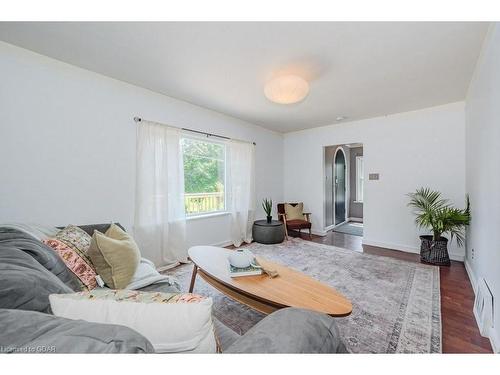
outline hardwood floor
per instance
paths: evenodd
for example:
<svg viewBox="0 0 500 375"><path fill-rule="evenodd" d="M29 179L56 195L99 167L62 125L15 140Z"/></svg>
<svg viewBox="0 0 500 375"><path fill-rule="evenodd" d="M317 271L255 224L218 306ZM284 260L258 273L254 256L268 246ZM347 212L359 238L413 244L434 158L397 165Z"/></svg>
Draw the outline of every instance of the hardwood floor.
<svg viewBox="0 0 500 375"><path fill-rule="evenodd" d="M473 315L474 293L463 263L452 261L451 267L440 267L441 306L442 322L442 347L443 353L493 353L489 340L481 336ZM418 263L420 255L370 246L362 246L362 237L329 231L325 237L313 235L311 241L372 254L396 258ZM301 239L310 240L309 234L302 234Z"/></svg>

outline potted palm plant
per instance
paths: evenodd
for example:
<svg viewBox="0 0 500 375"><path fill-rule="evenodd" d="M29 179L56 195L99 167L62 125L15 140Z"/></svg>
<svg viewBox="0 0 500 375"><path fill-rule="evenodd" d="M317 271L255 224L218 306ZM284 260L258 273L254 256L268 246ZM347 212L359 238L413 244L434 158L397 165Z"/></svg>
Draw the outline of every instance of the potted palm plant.
<svg viewBox="0 0 500 375"><path fill-rule="evenodd" d="M267 198L263 200L262 205L263 208L266 214L267 222L267 223L271 223L272 221L272 199L267 199Z"/></svg>
<svg viewBox="0 0 500 375"><path fill-rule="evenodd" d="M413 193L409 193L410 201L407 205L413 208L416 216L415 223L420 228L432 230L432 235L424 235L420 236L421 242L421 261L437 265L449 265L450 261L447 248L448 238L442 236L447 233L450 235L450 240L456 239L458 246L463 246L465 239L465 228L471 221L469 196L466 197L466 207L462 209L454 207L445 199L441 199L441 193L427 188L420 188Z"/></svg>

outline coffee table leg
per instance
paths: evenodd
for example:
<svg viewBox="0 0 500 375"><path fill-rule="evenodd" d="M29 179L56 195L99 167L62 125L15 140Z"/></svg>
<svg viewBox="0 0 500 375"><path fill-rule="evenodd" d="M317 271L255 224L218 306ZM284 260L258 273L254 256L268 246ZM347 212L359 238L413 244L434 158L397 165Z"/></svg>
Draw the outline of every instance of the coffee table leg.
<svg viewBox="0 0 500 375"><path fill-rule="evenodd" d="M189 293L193 293L191 292L193 291L196 277L198 268L195 264L194 266L189 289Z"/></svg>

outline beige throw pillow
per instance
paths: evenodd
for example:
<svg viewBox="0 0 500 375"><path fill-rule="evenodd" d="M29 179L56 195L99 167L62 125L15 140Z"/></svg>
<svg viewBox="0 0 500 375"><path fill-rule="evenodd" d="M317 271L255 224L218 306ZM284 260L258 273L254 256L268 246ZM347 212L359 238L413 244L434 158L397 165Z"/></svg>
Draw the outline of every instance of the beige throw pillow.
<svg viewBox="0 0 500 375"><path fill-rule="evenodd" d="M135 273L140 260L140 252L137 245L132 237L115 224L112 224L110 228L104 234L96 230L93 234L88 254L97 272L108 286L113 289L123 289L127 287Z"/></svg>
<svg viewBox="0 0 500 375"><path fill-rule="evenodd" d="M285 205L285 209L286 219L289 220L304 220L303 211L303 203L299 203L295 206L289 205L291 204L286 203Z"/></svg>

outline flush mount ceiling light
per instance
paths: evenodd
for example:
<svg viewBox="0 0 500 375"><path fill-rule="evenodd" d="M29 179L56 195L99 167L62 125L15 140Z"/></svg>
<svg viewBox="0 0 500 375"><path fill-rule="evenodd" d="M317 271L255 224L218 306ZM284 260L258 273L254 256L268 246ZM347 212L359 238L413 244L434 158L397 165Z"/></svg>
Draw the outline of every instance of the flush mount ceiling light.
<svg viewBox="0 0 500 375"><path fill-rule="evenodd" d="M293 104L302 101L307 95L309 91L309 84L301 77L294 75L278 76L271 80L265 85L264 92L266 97L271 101L280 104Z"/></svg>

